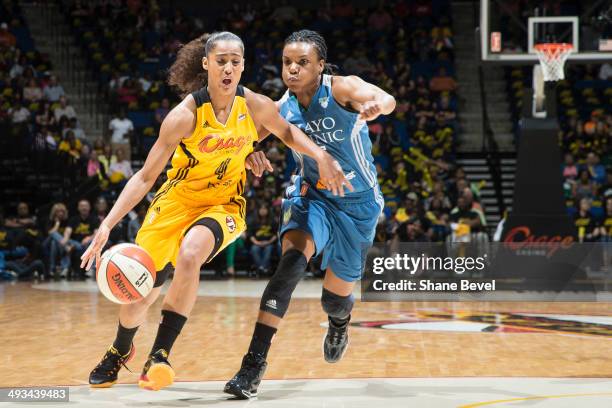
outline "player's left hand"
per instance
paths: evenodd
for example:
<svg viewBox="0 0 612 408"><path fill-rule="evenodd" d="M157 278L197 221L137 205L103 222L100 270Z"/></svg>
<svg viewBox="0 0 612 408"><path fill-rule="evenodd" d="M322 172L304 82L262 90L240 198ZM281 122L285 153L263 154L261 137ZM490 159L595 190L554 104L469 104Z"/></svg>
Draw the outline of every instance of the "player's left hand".
<svg viewBox="0 0 612 408"><path fill-rule="evenodd" d="M261 177L266 170L273 173L273 168L270 162L262 151L255 151L248 155L245 161L245 168L249 170L257 177Z"/></svg>
<svg viewBox="0 0 612 408"><path fill-rule="evenodd" d="M373 101L368 101L362 104L361 106L359 118L363 120L370 121L376 119L382 112L382 108L381 103L375 100L371 100Z"/></svg>

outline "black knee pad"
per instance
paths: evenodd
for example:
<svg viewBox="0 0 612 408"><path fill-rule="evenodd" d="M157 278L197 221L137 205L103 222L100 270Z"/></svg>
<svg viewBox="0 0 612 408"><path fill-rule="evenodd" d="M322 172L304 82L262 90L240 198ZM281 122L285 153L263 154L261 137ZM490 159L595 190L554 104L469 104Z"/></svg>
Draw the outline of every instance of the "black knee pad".
<svg viewBox="0 0 612 408"><path fill-rule="evenodd" d="M276 316L282 318L287 311L292 294L298 283L304 274L308 263L307 259L301 251L292 248L282 255L275 273L264 290L260 305L260 310L271 313Z"/></svg>
<svg viewBox="0 0 612 408"><path fill-rule="evenodd" d="M324 288L323 287L321 300L322 308L330 317L338 319L346 319L350 314L354 304L354 296L351 294L347 296L340 296Z"/></svg>

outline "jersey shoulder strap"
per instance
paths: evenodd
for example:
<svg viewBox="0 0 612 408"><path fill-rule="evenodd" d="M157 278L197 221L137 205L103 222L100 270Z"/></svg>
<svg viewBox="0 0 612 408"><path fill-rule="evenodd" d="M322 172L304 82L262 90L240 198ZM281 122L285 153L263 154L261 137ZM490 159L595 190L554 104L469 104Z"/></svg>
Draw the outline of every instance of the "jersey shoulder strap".
<svg viewBox="0 0 612 408"><path fill-rule="evenodd" d="M210 97L205 86L202 88L196 91L191 94L193 97L196 103L196 107L200 107L206 103L210 103Z"/></svg>

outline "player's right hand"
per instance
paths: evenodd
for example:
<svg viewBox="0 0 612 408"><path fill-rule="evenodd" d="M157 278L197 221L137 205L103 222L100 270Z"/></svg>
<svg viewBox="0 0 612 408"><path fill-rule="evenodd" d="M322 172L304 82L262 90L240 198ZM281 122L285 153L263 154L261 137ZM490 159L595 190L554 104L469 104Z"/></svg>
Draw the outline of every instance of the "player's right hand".
<svg viewBox="0 0 612 408"><path fill-rule="evenodd" d="M255 151L248 155L245 161L245 168L249 170L257 177L261 177L266 170L273 172L273 168L270 162L262 151Z"/></svg>
<svg viewBox="0 0 612 408"><path fill-rule="evenodd" d="M351 193L354 189L352 185L345 175L340 164L329 153L325 152L322 157L322 159L318 161L318 166L320 178L320 182L329 190L331 191L334 196L339 196L344 197L344 189L345 185Z"/></svg>
<svg viewBox="0 0 612 408"><path fill-rule="evenodd" d="M97 232L94 237L91 243L87 249L81 257L82 263L81 261L80 267L85 269L86 271L90 270L91 266L95 260L98 266L100 261L101 256L101 252L108 240L111 229L103 222L102 222L99 227Z"/></svg>

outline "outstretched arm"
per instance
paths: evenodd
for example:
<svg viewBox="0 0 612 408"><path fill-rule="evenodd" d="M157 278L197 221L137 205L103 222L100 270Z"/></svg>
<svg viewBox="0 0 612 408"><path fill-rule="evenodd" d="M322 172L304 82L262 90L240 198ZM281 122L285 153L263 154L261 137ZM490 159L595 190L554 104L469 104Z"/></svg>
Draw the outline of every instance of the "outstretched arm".
<svg viewBox="0 0 612 408"><path fill-rule="evenodd" d="M90 268L94 260L99 261L102 249L108 239L109 234L113 227L136 205L140 202L149 191L183 137L187 136L193 131L195 124L195 102L190 95L173 109L164 120L161 126L159 137L149 153L142 169L137 172L128 181L108 215L102 222L91 244L82 256L81 268L85 266L86 271Z"/></svg>
<svg viewBox="0 0 612 408"><path fill-rule="evenodd" d="M360 118L364 120L374 120L381 114L386 115L392 113L396 106L396 102L394 97L378 87L363 80L356 76L334 76L333 79L332 89L334 98L344 106L348 106L360 112Z"/></svg>
<svg viewBox="0 0 612 408"><path fill-rule="evenodd" d="M295 126L289 123L280 115L274 102L268 97L249 91L245 94L250 112L251 111L256 122L269 131L278 137L288 146L299 153L306 155L314 159L317 163L319 168L320 180L334 195L344 196L344 185L352 192L354 188L346 178L339 163L330 155L318 146L299 129Z"/></svg>

